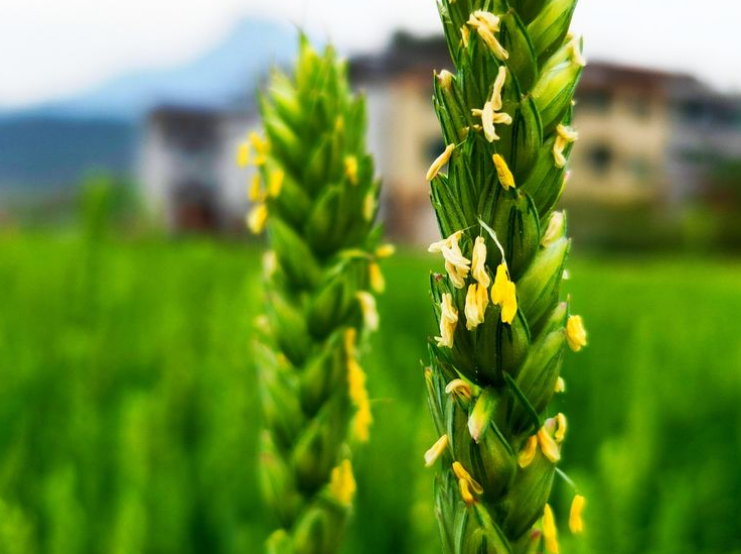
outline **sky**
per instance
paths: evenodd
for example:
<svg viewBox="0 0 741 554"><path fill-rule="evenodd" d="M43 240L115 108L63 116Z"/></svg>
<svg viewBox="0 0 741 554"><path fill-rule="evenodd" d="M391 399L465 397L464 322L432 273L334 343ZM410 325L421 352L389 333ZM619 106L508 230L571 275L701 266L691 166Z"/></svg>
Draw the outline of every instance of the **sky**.
<svg viewBox="0 0 741 554"><path fill-rule="evenodd" d="M313 36L331 40L346 54L382 47L394 29L403 28L422 35L439 31L435 0L126 0L0 0L0 108L21 107L82 92L118 75L141 68L164 67L186 62L219 42L234 24L244 17L266 17L289 22L308 30ZM574 31L585 35L587 58L613 61L692 73L725 91L741 92L741 0L581 0L574 21Z"/></svg>

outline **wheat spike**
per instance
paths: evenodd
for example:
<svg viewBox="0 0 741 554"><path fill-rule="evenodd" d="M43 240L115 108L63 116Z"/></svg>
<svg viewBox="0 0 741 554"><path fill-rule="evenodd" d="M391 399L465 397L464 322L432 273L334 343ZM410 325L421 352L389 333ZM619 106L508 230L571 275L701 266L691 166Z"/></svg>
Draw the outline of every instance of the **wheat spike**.
<svg viewBox="0 0 741 554"><path fill-rule="evenodd" d="M434 104L447 148L429 173L432 202L443 239L430 248L444 257L446 274L431 276L431 288L441 336L429 344L430 364L425 373L431 412L441 439L425 456L428 466L438 459L435 496L444 551L448 554L476 553L523 554L544 550L553 554L558 551L555 513L547 504L566 432L565 416L546 417L553 393L565 387L559 375L567 344L576 351L587 343L581 317L570 315L570 306L560 300L560 286L569 249L564 213L553 211L564 187L566 163L577 135L570 126L574 91L584 65L581 42L567 33L577 0L438 0L438 6L456 73L442 71L434 77ZM583 497L577 495L570 528L580 531Z"/></svg>
<svg viewBox="0 0 741 554"><path fill-rule="evenodd" d="M373 162L365 148L365 107L363 98L352 95L347 81L345 64L338 62L331 47L320 56L302 38L298 62L292 76L275 71L259 104L266 138L253 134L238 153L238 160L250 159L259 169L249 195L256 204L247 221L255 233L266 229L270 248L264 263L265 314L257 320L259 338L255 348L264 423L261 448L261 481L265 496L281 524L268 540L268 552L278 554L329 554L337 551L356 488L350 458L351 446L367 440L372 419L363 370L358 362L369 332L379 326L372 287L381 288L382 277L376 261L392 251L379 243L381 229L375 222L380 183L375 179Z"/></svg>

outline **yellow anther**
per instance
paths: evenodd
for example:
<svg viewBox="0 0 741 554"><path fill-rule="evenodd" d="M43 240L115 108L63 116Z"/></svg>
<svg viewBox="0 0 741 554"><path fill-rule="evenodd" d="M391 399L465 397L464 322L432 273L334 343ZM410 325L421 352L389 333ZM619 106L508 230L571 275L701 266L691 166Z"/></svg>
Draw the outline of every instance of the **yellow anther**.
<svg viewBox="0 0 741 554"><path fill-rule="evenodd" d="M563 393L566 391L566 387L565 380L561 377L560 376L557 380L556 385L554 391L556 393Z"/></svg>
<svg viewBox="0 0 741 554"><path fill-rule="evenodd" d="M355 328L349 327L351 328L346 329L344 336L344 343L346 354L348 359L354 359L356 355L356 346L357 332Z"/></svg>
<svg viewBox="0 0 741 554"><path fill-rule="evenodd" d="M370 402L367 398L367 394L362 404L357 405L357 410L352 420L352 434L358 441L364 443L368 442L370 433L369 430L373 421L370 406Z"/></svg>
<svg viewBox="0 0 741 554"><path fill-rule="evenodd" d="M251 151L249 142L245 141L238 145L237 150L236 158L238 167L244 168L249 165L250 159L250 155Z"/></svg>
<svg viewBox="0 0 741 554"><path fill-rule="evenodd" d="M494 110L492 102L486 102L481 112L482 126L484 131L484 135L488 142L493 142L500 138L496 133L494 122Z"/></svg>
<svg viewBox="0 0 741 554"><path fill-rule="evenodd" d="M573 129L562 124L559 124L556 131L557 133L553 149L554 160L556 167L561 168L565 166L566 160L564 152L568 144L575 142L578 138L578 133Z"/></svg>
<svg viewBox="0 0 741 554"><path fill-rule="evenodd" d="M379 316L377 311L376 300L373 295L365 291L360 291L355 294L359 302L363 316L364 323L365 327L371 331L377 331L379 324Z"/></svg>
<svg viewBox="0 0 741 554"><path fill-rule="evenodd" d="M347 156L344 161L345 173L349 180L352 185L358 185L358 162L357 157L353 156Z"/></svg>
<svg viewBox="0 0 741 554"><path fill-rule="evenodd" d="M465 280L470 270L471 261L464 257L458 244L458 242L462 236L462 231L457 231L447 238L429 245L428 251L432 253L441 252L445 260L445 267L448 274L455 287L461 290L465 285Z"/></svg>
<svg viewBox="0 0 741 554"><path fill-rule="evenodd" d="M563 443L567 429L567 420L563 413L559 413L556 417L556 429L554 434L554 438L557 443Z"/></svg>
<svg viewBox="0 0 741 554"><path fill-rule="evenodd" d="M491 102L494 110L497 111L501 110L503 106L502 95L502 91L507 79L507 71L506 66L502 65L499 68L497 77L494 84L491 98Z"/></svg>
<svg viewBox="0 0 741 554"><path fill-rule="evenodd" d="M511 125L512 123L512 118L509 114L502 112L495 112L493 118L494 124L498 124Z"/></svg>
<svg viewBox="0 0 741 554"><path fill-rule="evenodd" d="M442 297L441 307L440 328L440 337L436 337L437 345L452 348L453 346L454 336L458 320L458 311L453 304L451 293L444 293Z"/></svg>
<svg viewBox="0 0 741 554"><path fill-rule="evenodd" d="M261 203L253 208L247 218L247 225L251 232L255 234L260 234L264 229L267 221L268 211L266 205Z"/></svg>
<svg viewBox="0 0 741 554"><path fill-rule="evenodd" d="M470 31L468 27L464 24L461 28L462 44L465 49L468 49L470 41Z"/></svg>
<svg viewBox="0 0 741 554"><path fill-rule="evenodd" d="M578 140L579 135L577 131L570 127L566 126L560 123L557 127L557 134L562 138L568 142L572 143Z"/></svg>
<svg viewBox="0 0 741 554"><path fill-rule="evenodd" d="M255 203L264 201L265 197L264 191L262 189L262 181L259 173L255 173L252 178L251 183L248 194L248 197L250 201Z"/></svg>
<svg viewBox="0 0 741 554"><path fill-rule="evenodd" d="M380 259L388 258L394 255L396 251L396 247L392 244L388 243L382 245L377 248L375 252L375 256Z"/></svg>
<svg viewBox="0 0 741 554"><path fill-rule="evenodd" d="M551 554L559 554L559 547L557 537L557 530L554 515L552 509L549 504L546 504L544 511L543 522L543 534L546 550Z"/></svg>
<svg viewBox="0 0 741 554"><path fill-rule="evenodd" d="M283 170L277 169L271 173L268 188L268 192L271 197L276 198L279 196L284 182L285 174Z"/></svg>
<svg viewBox="0 0 741 554"><path fill-rule="evenodd" d="M541 450L545 456L549 460L554 463L558 462L560 459L560 448L551 435L545 428L541 428L537 434L538 442Z"/></svg>
<svg viewBox="0 0 741 554"><path fill-rule="evenodd" d="M379 294L384 292L386 287L385 279L378 264L374 262L370 262L369 267L369 280L372 290Z"/></svg>
<svg viewBox="0 0 741 554"><path fill-rule="evenodd" d="M450 71L446 70L442 70L437 76L437 78L442 88L448 89L452 86L453 75Z"/></svg>
<svg viewBox="0 0 741 554"><path fill-rule="evenodd" d="M468 330L472 330L485 321L485 312L489 302L488 288L480 283L469 285L466 297L464 311L466 318L466 326Z"/></svg>
<svg viewBox="0 0 741 554"><path fill-rule="evenodd" d="M439 458L445 451L449 443L447 434L445 434L440 437L430 449L426 451L424 455L425 463L425 467L431 467Z"/></svg>
<svg viewBox="0 0 741 554"><path fill-rule="evenodd" d="M511 188L515 188L515 182L514 177L505 159L499 154L493 154L493 160L498 176L500 183L505 190L509 190Z"/></svg>
<svg viewBox="0 0 741 554"><path fill-rule="evenodd" d="M518 463L519 467L524 469L530 465L534 459L537 452L538 443L538 439L536 435L533 435L528 438L524 448L520 452L518 456Z"/></svg>
<svg viewBox="0 0 741 554"><path fill-rule="evenodd" d="M498 266L494 282L491 291L491 298L493 303L501 307L501 321L508 324L512 323L517 313L516 285L509 278L506 265L503 263Z"/></svg>
<svg viewBox="0 0 741 554"><path fill-rule="evenodd" d="M467 505L475 504L477 500L475 495L480 495L484 492L481 486L466 470L457 460L452 466L454 473L458 480L462 498Z"/></svg>
<svg viewBox="0 0 741 554"><path fill-rule="evenodd" d="M256 133L252 132L250 135L250 142L256 154L255 158L253 162L255 166L259 166L264 165L267 160L267 155L269 151L269 145L268 141L263 139Z"/></svg>
<svg viewBox="0 0 741 554"><path fill-rule="evenodd" d="M484 237L478 236L475 240L472 254L471 269L471 274L478 283L487 288L491 285L491 279L485 268L487 257L487 250Z"/></svg>
<svg viewBox="0 0 741 554"><path fill-rule="evenodd" d="M476 503L477 500L472 490L471 484L467 481L463 480L459 480L459 488L461 496L466 505L470 506Z"/></svg>
<svg viewBox="0 0 741 554"><path fill-rule="evenodd" d="M469 15L468 25L476 29L483 28L487 29L492 32L498 32L499 30L500 18L493 13L482 10L477 10Z"/></svg>
<svg viewBox="0 0 741 554"><path fill-rule="evenodd" d="M580 351L583 347L587 345L587 334L584 326L582 317L579 315L573 315L568 318L566 328L566 337L570 348L575 352Z"/></svg>
<svg viewBox="0 0 741 554"><path fill-rule="evenodd" d="M376 200L374 192L369 192L365 197L363 205L363 216L366 221L371 221L375 215L376 207Z"/></svg>
<svg viewBox="0 0 741 554"><path fill-rule="evenodd" d="M365 373L354 357L348 359L348 363L349 375L348 373L350 396L357 408L360 409L367 403L367 392L365 389L366 378Z"/></svg>
<svg viewBox="0 0 741 554"><path fill-rule="evenodd" d="M329 492L338 502L346 506L350 505L356 492L356 484L353 473L351 462L346 458L341 464L333 469L330 477Z"/></svg>
<svg viewBox="0 0 741 554"><path fill-rule="evenodd" d="M492 101L487 101L482 109L472 109L471 112L474 117L481 117L482 122L481 127L488 142L493 142L500 139L496 132L495 124L501 124L510 125L513 121L509 114L495 111ZM474 129L478 130L478 126L474 124Z"/></svg>
<svg viewBox="0 0 741 554"><path fill-rule="evenodd" d="M452 154L455 149L455 144L451 144L446 147L444 152L433 162L428 171L426 175L426 180L430 181L434 179L442 168L448 163Z"/></svg>
<svg viewBox="0 0 741 554"><path fill-rule="evenodd" d="M505 61L509 59L509 53L502 46L489 28L482 26L476 29L479 36L489 48L495 56L497 58L501 61Z"/></svg>
<svg viewBox="0 0 741 554"><path fill-rule="evenodd" d="M361 442L367 442L369 438L369 429L372 422L372 415L370 409L370 403L366 387L366 375L358 363L356 357L356 339L357 333L354 328L348 328L345 333L345 341L347 358L349 394L350 398L356 409L352 424L352 432L355 438Z"/></svg>
<svg viewBox="0 0 741 554"><path fill-rule="evenodd" d="M466 399L471 399L473 392L471 386L462 379L454 379L449 382L446 386L445 390L446 394L453 394Z"/></svg>
<svg viewBox="0 0 741 554"><path fill-rule="evenodd" d="M582 515L586 502L585 498L581 495L576 495L573 499L570 512L569 523L570 530L574 534L579 534L583 532L584 526Z"/></svg>

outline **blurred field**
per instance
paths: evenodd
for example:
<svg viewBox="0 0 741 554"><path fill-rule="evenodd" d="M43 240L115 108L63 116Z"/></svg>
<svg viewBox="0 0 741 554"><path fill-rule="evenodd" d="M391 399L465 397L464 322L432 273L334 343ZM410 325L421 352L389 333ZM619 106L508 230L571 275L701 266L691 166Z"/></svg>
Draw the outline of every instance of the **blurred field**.
<svg viewBox="0 0 741 554"><path fill-rule="evenodd" d="M250 361L250 326L259 309L258 252L243 245L193 239L117 241L66 235L0 233L0 553L258 553L272 523L261 506L255 473L258 417L254 370ZM563 467L588 495L587 537L573 542L562 525L563 552L626 554L741 554L741 534L737 526L741 505L741 349L738 320L741 309L741 264L722 261L588 258L576 249L568 288L590 329L590 348L567 359L564 375L569 389L562 402L571 426ZM424 337L435 330L427 296L427 273L438 261L430 256L403 253L386 265L388 291L379 304L383 325L365 362L376 420L371 443L357 460L359 495L346 553L431 553L439 551L431 502L431 472L422 469L422 454L434 439L424 398L420 361L424 352ZM563 524L571 493L560 481L555 502Z"/></svg>

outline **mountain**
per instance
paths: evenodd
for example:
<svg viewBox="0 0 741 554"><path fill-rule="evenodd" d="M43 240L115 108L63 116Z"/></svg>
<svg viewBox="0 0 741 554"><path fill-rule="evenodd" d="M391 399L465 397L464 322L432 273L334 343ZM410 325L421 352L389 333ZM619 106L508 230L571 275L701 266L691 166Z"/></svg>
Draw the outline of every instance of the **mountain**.
<svg viewBox="0 0 741 554"><path fill-rule="evenodd" d="M76 182L88 168L99 167L130 174L134 168L139 137L139 126L149 110L158 105L183 106L218 109L247 106L259 81L273 65L287 64L293 57L297 47L297 31L291 27L268 21L249 19L238 23L218 45L190 62L177 67L161 69L147 69L126 74L78 95L13 112L0 113L0 188L27 188L31 186L63 186Z"/></svg>
<svg viewBox="0 0 741 554"><path fill-rule="evenodd" d="M12 189L17 192L42 187L67 187L78 183L85 171L92 169L102 169L119 174L129 174L134 166L138 141L138 132L135 124L115 119L80 119L45 116L34 116L11 119L0 123L0 189Z"/></svg>
<svg viewBox="0 0 741 554"><path fill-rule="evenodd" d="M167 69L145 69L127 74L75 96L46 103L8 116L19 117L58 117L69 118L137 120L155 105L195 105L203 107L225 107L245 100L271 65L288 63L296 51L296 31L290 27L264 20L248 19L237 24L225 38L211 50L194 60L181 66Z"/></svg>

